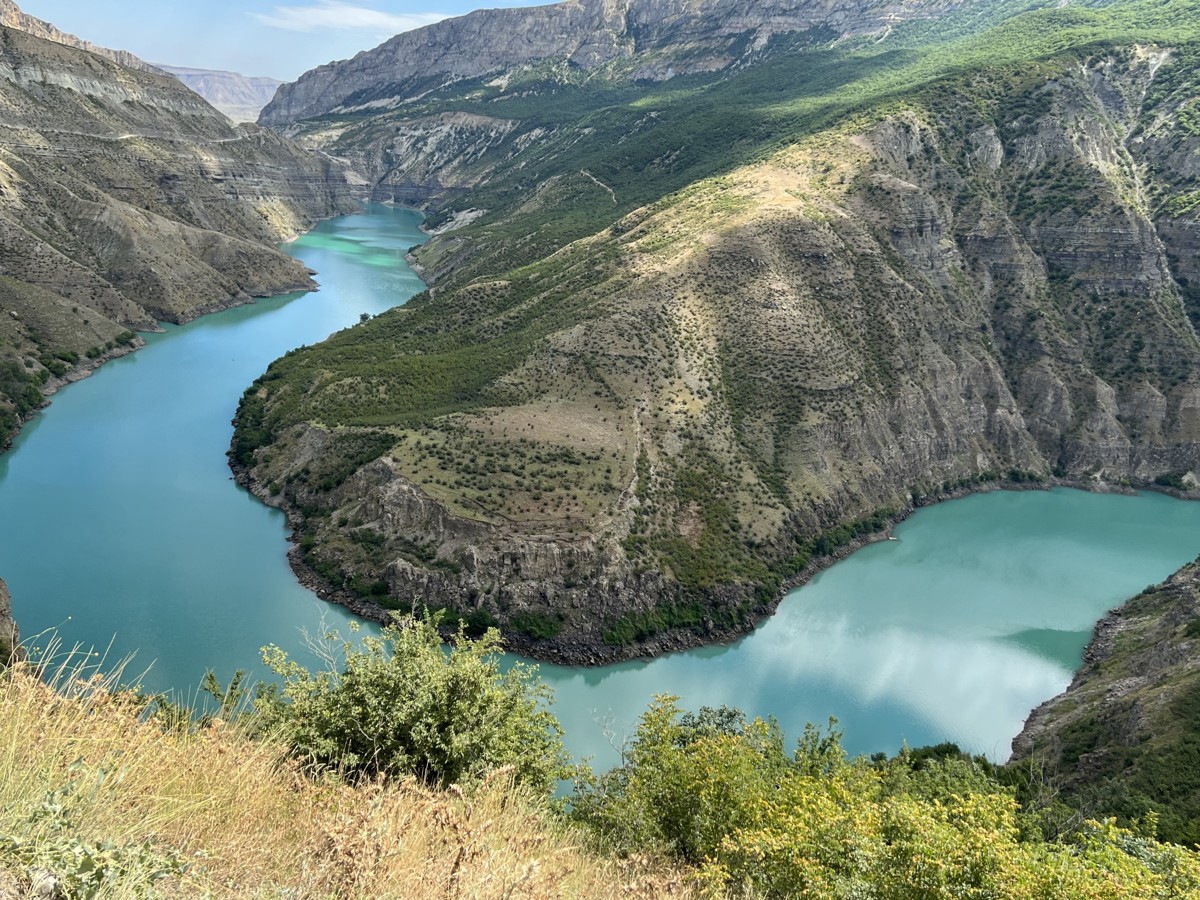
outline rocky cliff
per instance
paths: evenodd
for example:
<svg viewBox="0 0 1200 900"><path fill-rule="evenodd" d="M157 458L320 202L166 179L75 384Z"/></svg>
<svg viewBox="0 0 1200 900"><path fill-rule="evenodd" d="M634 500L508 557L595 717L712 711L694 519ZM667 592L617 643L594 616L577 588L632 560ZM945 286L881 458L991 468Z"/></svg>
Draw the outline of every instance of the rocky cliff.
<svg viewBox="0 0 1200 900"><path fill-rule="evenodd" d="M1195 776L1200 767L1200 746L1196 743L1200 722L1200 564L1192 563L1158 586L1152 586L1101 620L1085 653L1084 664L1066 691L1035 709L1013 744L1013 767L1039 771L1047 786L1087 816L1099 809L1131 821L1156 811L1160 836L1175 843L1194 844L1200 839L1200 797Z"/></svg>
<svg viewBox="0 0 1200 900"><path fill-rule="evenodd" d="M19 631L12 614L11 599L7 586L4 581L0 578L0 666L5 666L10 662L19 644Z"/></svg>
<svg viewBox="0 0 1200 900"><path fill-rule="evenodd" d="M681 75L719 71L755 60L777 37L823 29L825 38L884 32L897 23L917 19L934 19L962 5L964 0L908 0L898 3L851 0L754 0L701 0L689 4L672 0L571 0L546 6L482 10L401 34L350 60L330 63L304 74L297 82L283 86L261 115L260 123L275 126L330 113L371 112L401 106L418 96L461 80L508 73L526 66L556 66L585 73L607 68L630 80L663 80Z"/></svg>
<svg viewBox="0 0 1200 900"><path fill-rule="evenodd" d="M258 76L247 76L236 73L218 70L208 70L157 64L158 69L177 78L221 112L235 122L255 122L262 109L273 97L281 82L277 79Z"/></svg>
<svg viewBox="0 0 1200 900"><path fill-rule="evenodd" d="M172 77L129 69L106 58L0 27L0 339L0 446L41 398L41 392L108 355L137 344L134 330L156 328L155 320L182 322L205 311L312 284L307 271L275 247L319 219L356 208L339 166L256 126L232 127L223 116Z"/></svg>
<svg viewBox="0 0 1200 900"><path fill-rule="evenodd" d="M101 47L62 31L49 23L25 13L11 0L0 0L0 26L16 29L40 38L93 53L112 60L123 66L148 72L159 72L157 68L145 62L130 52Z"/></svg>

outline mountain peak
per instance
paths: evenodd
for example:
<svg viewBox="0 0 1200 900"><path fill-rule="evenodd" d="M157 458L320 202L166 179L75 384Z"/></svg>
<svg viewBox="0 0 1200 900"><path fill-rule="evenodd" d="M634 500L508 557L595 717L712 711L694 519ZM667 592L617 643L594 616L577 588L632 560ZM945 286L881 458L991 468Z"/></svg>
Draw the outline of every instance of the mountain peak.
<svg viewBox="0 0 1200 900"><path fill-rule="evenodd" d="M128 68L161 74L160 70L127 51L101 47L62 31L53 25L23 12L12 0L0 0L0 25L19 30L40 38L100 55Z"/></svg>

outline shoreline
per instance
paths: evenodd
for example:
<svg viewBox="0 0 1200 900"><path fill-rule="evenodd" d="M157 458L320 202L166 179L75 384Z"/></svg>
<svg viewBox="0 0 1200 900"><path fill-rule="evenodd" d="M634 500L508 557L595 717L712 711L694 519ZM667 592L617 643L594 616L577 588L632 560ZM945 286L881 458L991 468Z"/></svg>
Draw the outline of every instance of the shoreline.
<svg viewBox="0 0 1200 900"><path fill-rule="evenodd" d="M92 359L84 358L61 376L51 376L39 389L43 399L34 409L18 421L15 431L0 443L0 457L11 450L26 425L51 403L53 395L66 386L88 378L105 363L138 351L145 346L145 340L141 335L163 333L162 323L181 326L208 315L251 304L259 300L282 296L290 293L318 291L320 287L313 277L319 273L306 267L308 274L307 284L280 287L272 292L252 295L240 289L225 301L194 308L183 315L159 318L150 310L146 311L154 317L154 328L128 327L137 336L130 344L116 347ZM322 222L354 213L341 213L316 217L306 230L282 240L275 246L275 250L298 239Z"/></svg>
<svg viewBox="0 0 1200 900"><path fill-rule="evenodd" d="M650 660L673 653L711 646L727 646L750 634L774 615L785 596L867 545L894 539L894 528L922 508L959 498L1001 490L1016 491L1051 490L1057 488L1130 495L1143 491L1161 493L1182 500L1200 500L1200 491L1184 491L1153 484L1125 485L1098 481L1093 478L1053 477L1041 482L992 481L956 488L948 492L910 502L892 516L882 530L857 537L828 554L812 558L804 569L785 579L770 601L753 606L745 627L717 627L707 622L705 626L669 629L632 645L610 645L590 634L576 634L548 639L537 638L499 626L504 650L541 662L571 667L592 668L640 659ZM300 584L321 599L342 606L363 619L385 625L393 621L393 611L346 589L334 586L304 562L294 536L305 520L301 512L280 495L273 497L251 477L250 470L228 457L234 480L261 502L284 513L289 532L288 564ZM443 627L444 637L451 637L453 628Z"/></svg>

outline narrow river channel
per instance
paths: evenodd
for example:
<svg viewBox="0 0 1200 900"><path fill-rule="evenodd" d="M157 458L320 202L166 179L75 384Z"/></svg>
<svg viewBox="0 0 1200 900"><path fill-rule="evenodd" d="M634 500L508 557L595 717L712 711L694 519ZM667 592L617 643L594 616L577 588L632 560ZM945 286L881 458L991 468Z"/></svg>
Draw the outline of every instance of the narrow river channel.
<svg viewBox="0 0 1200 900"><path fill-rule="evenodd" d="M324 223L287 248L317 272L322 291L263 300L148 337L146 348L59 392L0 459L0 576L8 581L24 636L40 644L53 629L66 644L95 647L114 661L130 656L146 687L190 697L208 668L225 681L239 667L264 678L258 648L272 642L303 656L303 632L347 623L345 611L321 602L298 584L287 566L284 519L234 485L225 462L232 416L242 391L277 356L406 300L423 286L404 262L404 252L423 239L416 212L372 204L365 213ZM1028 710L1066 687L1094 622L1109 609L1200 553L1200 506L1146 493L1135 497L1056 490L982 494L920 511L896 530L897 540L870 545L785 598L776 616L735 644L589 670L542 666L572 751L606 767L618 758L614 748L655 693L677 693L686 706L731 704L758 715L774 714L793 739L807 722L839 718L849 751L869 753L949 740L1002 761Z"/></svg>

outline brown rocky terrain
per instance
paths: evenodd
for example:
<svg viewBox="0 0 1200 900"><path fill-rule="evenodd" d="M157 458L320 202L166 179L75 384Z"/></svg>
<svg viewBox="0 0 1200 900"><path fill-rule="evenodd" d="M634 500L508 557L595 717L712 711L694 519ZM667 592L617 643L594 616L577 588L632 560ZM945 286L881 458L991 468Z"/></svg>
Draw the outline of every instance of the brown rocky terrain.
<svg viewBox="0 0 1200 900"><path fill-rule="evenodd" d="M1194 211L1177 200L1189 190L1195 137L1181 115L1194 101L1187 50L1137 45L969 73L909 92L900 108L884 106L630 211L623 209L629 185L595 166L553 169L542 158L567 153L568 137L506 150L490 175L441 201L469 215L416 252L433 292L326 345L279 362L243 401L237 452L260 495L299 514L303 564L362 605L442 604L544 641L534 651L578 659L655 650L664 631L709 641L739 631L768 609L779 585L807 563L911 505L965 486L1003 481L1138 485L1169 474L1183 483L1200 468L1200 352L1186 266L1196 257ZM486 133L495 146L517 130L448 112L395 137L413 147L405 171L471 172ZM593 234L554 244L555 210L609 207L611 225ZM481 144L452 137L472 131Z"/></svg>
<svg viewBox="0 0 1200 900"><path fill-rule="evenodd" d="M352 193L336 163L255 126L232 127L227 119L172 77L128 68L102 56L0 27L0 97L4 105L0 138L0 444L39 401L39 391L137 343L134 331L156 328L155 320L182 322L204 312L313 284L305 268L278 250L276 245L323 218L355 209Z"/></svg>

